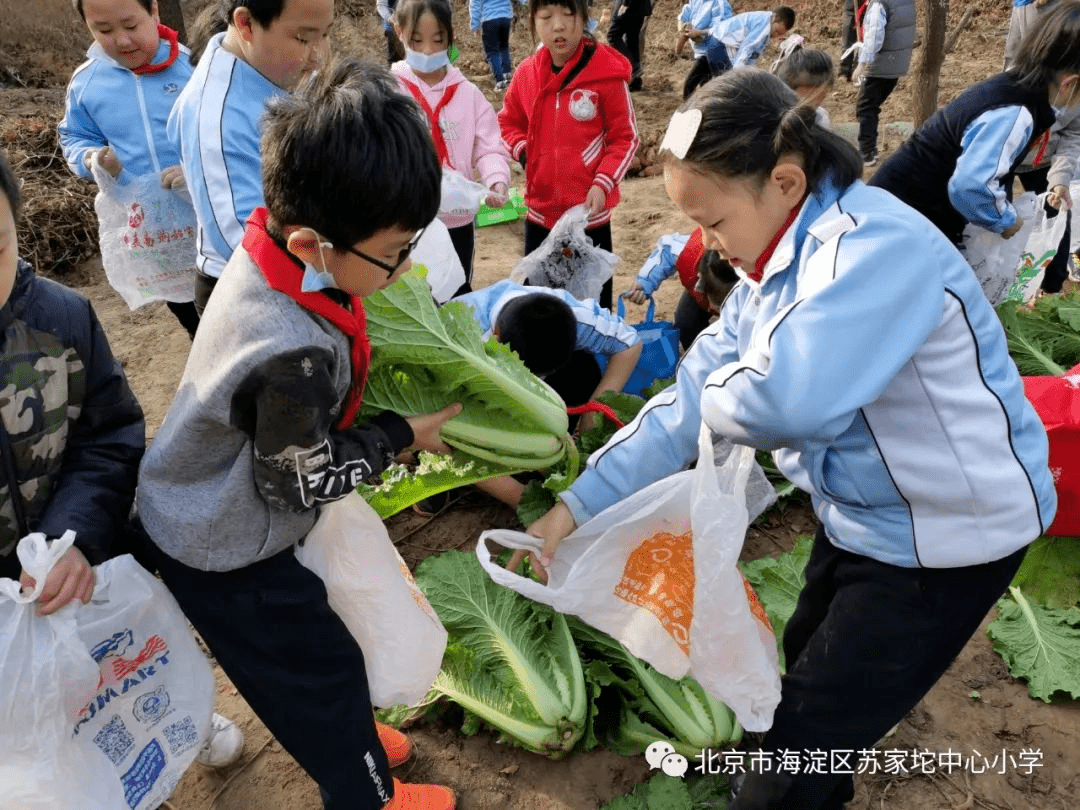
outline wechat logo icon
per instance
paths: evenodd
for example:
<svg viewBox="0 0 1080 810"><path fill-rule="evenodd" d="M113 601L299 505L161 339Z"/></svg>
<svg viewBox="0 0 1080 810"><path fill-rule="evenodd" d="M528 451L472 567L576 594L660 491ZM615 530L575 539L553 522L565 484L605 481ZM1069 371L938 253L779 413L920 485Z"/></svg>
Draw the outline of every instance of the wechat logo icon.
<svg viewBox="0 0 1080 810"><path fill-rule="evenodd" d="M657 741L648 746L645 752L646 759L651 769L661 769L664 774L673 777L683 777L688 768L688 763L686 758L680 754L676 753L674 747L667 741Z"/></svg>

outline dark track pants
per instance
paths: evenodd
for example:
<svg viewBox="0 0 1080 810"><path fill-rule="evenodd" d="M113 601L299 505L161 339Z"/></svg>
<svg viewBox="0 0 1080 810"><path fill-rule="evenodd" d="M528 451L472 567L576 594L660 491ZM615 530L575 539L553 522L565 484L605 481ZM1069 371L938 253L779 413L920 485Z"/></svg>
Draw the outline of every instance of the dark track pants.
<svg viewBox="0 0 1080 810"><path fill-rule="evenodd" d="M233 684L277 740L320 786L327 810L379 810L391 798L393 787L385 752L379 743L368 689L363 653L337 614L329 607L323 581L297 561L292 549L230 573L206 572L184 566L151 546L160 575Z"/></svg>
<svg viewBox="0 0 1080 810"><path fill-rule="evenodd" d="M527 255L537 249L550 232L550 230L530 220L525 220L524 254ZM585 234L593 243L597 247L612 252L612 235L610 222L605 223L585 230ZM598 300L602 307L611 310L613 301L613 282L610 278L603 286Z"/></svg>
<svg viewBox="0 0 1080 810"><path fill-rule="evenodd" d="M870 748L915 706L955 659L1019 568L1025 549L988 564L948 569L909 569L888 565L834 547L819 528L806 572L807 582L785 631L783 645L788 669L782 683L782 698L762 747L767 751L796 751L804 758L811 751L858 751ZM773 773L749 773L730 810L839 810L854 794L852 776L839 773L793 776Z"/></svg>

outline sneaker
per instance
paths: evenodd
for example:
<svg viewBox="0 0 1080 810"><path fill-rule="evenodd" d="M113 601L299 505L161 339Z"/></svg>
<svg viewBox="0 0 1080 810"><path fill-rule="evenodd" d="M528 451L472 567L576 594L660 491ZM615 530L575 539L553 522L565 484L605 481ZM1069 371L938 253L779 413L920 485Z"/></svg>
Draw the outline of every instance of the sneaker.
<svg viewBox="0 0 1080 810"><path fill-rule="evenodd" d="M876 150L868 155L863 155L863 163L864 167L872 167L878 163L878 154Z"/></svg>
<svg viewBox="0 0 1080 810"><path fill-rule="evenodd" d="M386 753L390 767L396 767L406 762L411 756L413 749L412 743L406 735L391 726L376 721L376 728L379 740Z"/></svg>
<svg viewBox="0 0 1080 810"><path fill-rule="evenodd" d="M233 721L214 712L212 716L210 736L196 756L195 761L205 766L213 768L224 768L236 762L243 753L244 743L244 734Z"/></svg>
<svg viewBox="0 0 1080 810"><path fill-rule="evenodd" d="M383 810L453 810L456 806L456 798L454 792L449 788L437 785L421 784L404 784L394 777L394 797L384 806Z"/></svg>

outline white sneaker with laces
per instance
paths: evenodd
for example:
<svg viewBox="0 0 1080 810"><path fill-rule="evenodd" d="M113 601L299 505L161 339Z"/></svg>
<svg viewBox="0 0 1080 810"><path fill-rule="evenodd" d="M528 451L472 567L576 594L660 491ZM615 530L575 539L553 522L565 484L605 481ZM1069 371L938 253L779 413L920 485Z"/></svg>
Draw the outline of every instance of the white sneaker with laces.
<svg viewBox="0 0 1080 810"><path fill-rule="evenodd" d="M195 761L202 765L213 768L223 768L236 762L243 753L244 743L244 734L233 721L214 712L212 716L210 736L197 755Z"/></svg>

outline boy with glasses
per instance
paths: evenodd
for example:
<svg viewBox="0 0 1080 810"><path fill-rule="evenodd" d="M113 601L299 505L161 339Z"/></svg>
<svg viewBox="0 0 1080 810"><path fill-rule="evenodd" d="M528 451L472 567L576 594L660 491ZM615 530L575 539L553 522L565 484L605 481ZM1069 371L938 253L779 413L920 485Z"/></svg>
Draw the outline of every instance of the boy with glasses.
<svg viewBox="0 0 1080 810"><path fill-rule="evenodd" d="M262 144L264 206L254 210L201 323L176 397L139 473L139 509L161 575L233 684L275 737L320 786L327 808L453 808L453 792L439 786L405 785L391 778L387 753L380 743L367 687L364 658L380 651L362 650L329 605L323 581L297 561L294 551L315 524L320 505L346 496L361 481L380 472L406 447L446 452L438 431L461 409L456 403L436 413L406 418L388 411L368 422L355 425L370 357L362 297L390 285L412 265L408 256L424 225L434 218L440 200L441 172L422 112L385 69L350 59L327 67L267 108Z"/></svg>

